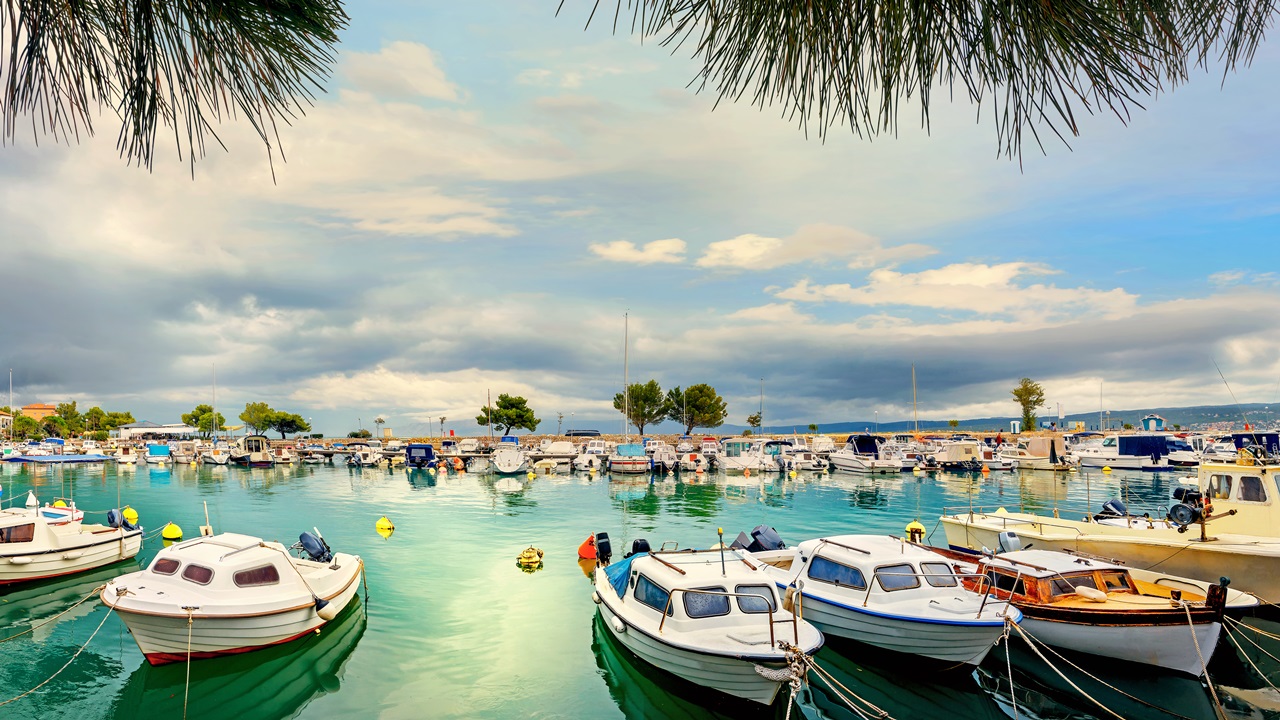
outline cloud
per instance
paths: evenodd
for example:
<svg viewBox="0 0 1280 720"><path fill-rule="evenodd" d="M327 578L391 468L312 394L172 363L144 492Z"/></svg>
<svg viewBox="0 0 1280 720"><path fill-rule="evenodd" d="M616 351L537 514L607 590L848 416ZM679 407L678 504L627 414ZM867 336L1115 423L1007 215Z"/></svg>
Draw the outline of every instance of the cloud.
<svg viewBox="0 0 1280 720"><path fill-rule="evenodd" d="M1280 284L1280 280L1275 272L1256 272L1240 269L1233 269L1213 273L1207 277L1210 284L1221 287L1250 284L1255 285L1273 285Z"/></svg>
<svg viewBox="0 0 1280 720"><path fill-rule="evenodd" d="M977 263L958 263L915 273L904 273L887 269L874 270L868 275L867 284L857 287L847 283L818 286L805 279L774 293L780 299L807 302L834 302L866 306L896 305L947 311L961 311L986 315L1006 315L1026 320L1042 320L1069 317L1083 313L1097 313L1108 316L1125 316L1134 310L1138 297L1121 288L1098 290L1083 287L1065 288L1039 283L1025 285L1017 282L1026 278L1055 274L1054 270L1041 264L1022 262L1012 262L992 265Z"/></svg>
<svg viewBox="0 0 1280 720"><path fill-rule="evenodd" d="M783 266L808 262L823 263L834 261L846 263L849 268L868 268L899 263L936 254L936 249L920 243L886 247L877 239L854 229L828 224L811 224L800 227L793 235L786 238L767 237L755 234L745 234L726 240L711 243L695 264L706 268L740 270L768 270Z"/></svg>
<svg viewBox="0 0 1280 720"><path fill-rule="evenodd" d="M386 98L423 98L457 102L462 98L458 87L448 79L438 63L437 55L427 46L414 42L396 41L385 45L379 53L348 51L343 54L343 73L351 85L361 90Z"/></svg>
<svg viewBox="0 0 1280 720"><path fill-rule="evenodd" d="M589 246L590 251L605 260L636 264L653 264L662 263L671 264L683 262L686 244L683 240L675 238L660 240L655 240L638 247L633 242L620 240L607 243L594 243Z"/></svg>

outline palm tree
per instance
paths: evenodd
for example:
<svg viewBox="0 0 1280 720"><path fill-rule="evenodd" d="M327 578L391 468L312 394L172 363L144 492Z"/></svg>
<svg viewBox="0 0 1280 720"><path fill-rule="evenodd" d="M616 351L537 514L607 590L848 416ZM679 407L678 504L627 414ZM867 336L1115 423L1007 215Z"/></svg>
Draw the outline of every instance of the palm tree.
<svg viewBox="0 0 1280 720"><path fill-rule="evenodd" d="M204 0L69 0L59 3L20 1L0 3L0 138L11 142L17 133L30 131L68 141L93 132L93 118L103 107L114 108L123 124L117 145L125 160L151 167L156 147L157 131L162 123L191 164L204 153L208 137L218 142L212 123L240 115L252 125L271 152L277 121L288 122L310 103L333 62L338 30L345 28L348 19L339 0L248 0L231 3L210 3ZM30 119L31 129L18 128Z"/></svg>
<svg viewBox="0 0 1280 720"><path fill-rule="evenodd" d="M384 418L380 416L376 417L374 422L378 429L378 432L376 433L377 437L381 437L381 426L386 422Z"/></svg>
<svg viewBox="0 0 1280 720"><path fill-rule="evenodd" d="M931 4L910 0L825 0L726 3L722 0L618 0L611 19L615 32L625 7L632 33L673 48L688 47L703 67L691 85L716 92L721 100L738 101L745 98L762 108L770 107L821 135L845 123L857 135L897 134L899 107L918 97L923 125L927 128L934 89L945 99L956 95L990 107L1000 149L1010 156L1020 153L1024 128L1041 144L1039 125L1058 136L1078 135L1077 112L1111 111L1123 121L1144 98L1188 80L1190 70L1220 61L1224 73L1250 62L1276 12L1274 0L1094 0L1090 2L981 0ZM596 18L597 2L586 23Z"/></svg>

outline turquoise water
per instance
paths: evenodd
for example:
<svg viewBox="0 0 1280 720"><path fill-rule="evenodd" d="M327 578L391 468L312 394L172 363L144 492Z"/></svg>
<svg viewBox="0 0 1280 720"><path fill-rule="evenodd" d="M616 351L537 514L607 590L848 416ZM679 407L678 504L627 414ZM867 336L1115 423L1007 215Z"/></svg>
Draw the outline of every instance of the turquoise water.
<svg viewBox="0 0 1280 720"><path fill-rule="evenodd" d="M86 648L61 675L30 696L0 708L0 718L173 718L188 718L654 717L785 717L784 703L768 709L731 703L664 675L630 657L596 624L589 580L576 559L576 546L592 532L609 531L618 552L635 537L705 547L717 542L717 526L729 537L762 523L775 526L789 543L828 533L899 533L916 516L932 529L943 506L996 505L1042 510L1097 507L1110 496L1125 495L1134 507L1164 504L1175 479L1170 475L1014 475L868 478L842 474L776 479L614 481L598 476L539 476L515 492L501 492L492 477L307 465L263 470L201 467L41 467L7 464L0 467L5 499L22 498L31 487L43 501L70 495L97 522L118 499L138 510L149 533L172 519L193 536L203 521L205 502L215 531L242 531L291 544L300 532L318 527L335 550L362 555L368 567L369 596L313 637L244 656L192 662L189 687L184 664L150 668L120 621L94 598L33 632L0 643L0 703L52 676L88 640ZM855 694L898 718L1013 718L1009 669L1019 718L1109 718L1017 643L1010 657L995 651L975 673L937 673L859 645L831 643L818 654L818 662ZM1200 681L1085 660L1083 665L1138 699L1124 698L1065 667L1074 683L1127 718L1214 718L1212 698ZM125 563L68 580L0 591L0 638L9 637L60 613L111 577L137 567ZM1229 648L1220 650L1211 669L1230 718L1280 718L1280 698ZM815 684L791 717L857 719L824 685ZM514 557L529 544L545 550L544 569L522 573ZM385 514L397 527L387 540L375 533L374 523ZM1280 669L1259 651L1250 651L1265 673ZM149 562L160 542L147 541L140 561ZM1280 642L1266 649L1280 657ZM1172 715L1143 703L1172 708Z"/></svg>

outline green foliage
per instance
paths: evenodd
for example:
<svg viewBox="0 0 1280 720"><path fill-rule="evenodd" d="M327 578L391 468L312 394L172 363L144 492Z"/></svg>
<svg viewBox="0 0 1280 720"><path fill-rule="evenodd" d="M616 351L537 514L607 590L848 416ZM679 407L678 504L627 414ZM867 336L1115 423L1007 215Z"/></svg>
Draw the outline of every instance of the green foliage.
<svg viewBox="0 0 1280 720"><path fill-rule="evenodd" d="M820 427L816 424L809 424L808 427L809 432L813 433L817 433L819 428Z"/></svg>
<svg viewBox="0 0 1280 720"><path fill-rule="evenodd" d="M1080 115L1105 110L1125 119L1150 96L1187 80L1192 67L1222 66L1222 73L1250 63L1276 15L1272 1L1206 2L1202 0L1104 0L1082 3L977 0L973 2L924 3L913 0L770 2L718 2L714 0L618 0L613 12L596 12L600 4L586 3L594 20L628 28L643 41L669 48L689 48L699 67L691 85L715 92L723 102L744 100L796 120L805 130L823 137L830 129L848 127L856 136L897 135L900 109L921 116L927 128L934 98L999 107L991 116L999 149L1010 155L1020 154L1024 130L1038 143L1047 134L1063 138L1078 133Z"/></svg>
<svg viewBox="0 0 1280 720"><path fill-rule="evenodd" d="M1011 391L1022 411L1022 426L1024 431L1034 430L1036 426L1036 420L1035 409L1045 406L1045 394L1042 386L1028 378L1022 378L1018 386Z"/></svg>
<svg viewBox="0 0 1280 720"><path fill-rule="evenodd" d="M109 438L109 433L104 430L98 430L96 431L92 431L88 434L89 438L98 442L106 442Z"/></svg>
<svg viewBox="0 0 1280 720"><path fill-rule="evenodd" d="M279 142L273 129L297 116L330 71L339 32L348 22L340 0L314 0L222 2L102 0L53 3L21 1L0 4L0 27L6 40L0 73L6 84L5 99L0 105L4 144L9 144L27 122L31 133L69 141L91 133L102 107L111 108L122 123L116 145L127 162L151 167L158 138L172 137L178 156L193 162L212 141L220 143L213 131L229 117L243 117L258 134L272 155Z"/></svg>
<svg viewBox="0 0 1280 720"><path fill-rule="evenodd" d="M748 436L752 436L754 432L750 429L744 429L742 433L742 436L746 437Z"/></svg>
<svg viewBox="0 0 1280 720"><path fill-rule="evenodd" d="M757 412L748 416L746 421L749 426L755 429L759 429L762 422L762 417L761 413Z"/></svg>
<svg viewBox="0 0 1280 720"><path fill-rule="evenodd" d="M276 412L266 402L251 402L245 404L245 410L239 415L239 419L255 433L260 434L271 428L272 419Z"/></svg>
<svg viewBox="0 0 1280 720"><path fill-rule="evenodd" d="M220 413L215 413L213 406L206 404L198 404L192 412L183 414L180 418L184 424L196 428L204 437L208 437L217 432L225 430L225 417Z"/></svg>
<svg viewBox="0 0 1280 720"><path fill-rule="evenodd" d="M347 435L348 438L352 438L367 439L372 438L372 433L366 429L360 429L358 430L350 431Z"/></svg>
<svg viewBox="0 0 1280 720"><path fill-rule="evenodd" d="M961 423L957 420L953 419L948 421L948 426L953 430L958 428Z"/></svg>
<svg viewBox="0 0 1280 720"><path fill-rule="evenodd" d="M1132 430L1134 429L1134 425L1130 423L1123 423L1122 428L1125 430Z"/></svg>
<svg viewBox="0 0 1280 720"><path fill-rule="evenodd" d="M76 400L68 403L59 403L56 407L55 414L63 420L64 430L67 436L75 435L81 433L85 429L85 425L82 415L78 412Z"/></svg>
<svg viewBox="0 0 1280 720"><path fill-rule="evenodd" d="M66 421L60 416L55 414L44 418L40 423L42 431L49 437L53 437L64 438L68 436L68 429Z"/></svg>
<svg viewBox="0 0 1280 720"><path fill-rule="evenodd" d="M512 428L523 428L533 432L541 421L534 416L534 411L528 407L526 398L511 395L505 394L500 394L493 408L486 406L481 409L481 414L477 416L476 421L478 425L487 426L491 425L500 429L501 434L508 434Z"/></svg>
<svg viewBox="0 0 1280 720"><path fill-rule="evenodd" d="M91 431L99 431L105 429L105 422L107 415L100 407L94 406L84 413L84 418L87 429Z"/></svg>
<svg viewBox="0 0 1280 720"><path fill-rule="evenodd" d="M282 412L274 412L270 420L270 429L280 432L282 440L288 434L295 433L308 432L312 429L306 419L297 414Z"/></svg>
<svg viewBox="0 0 1280 720"><path fill-rule="evenodd" d="M643 434L646 426L660 422L669 415L668 398L664 396L661 388L655 379L644 383L632 383L626 392L616 394L613 403L614 408L626 415L630 423L636 427L639 433Z"/></svg>
<svg viewBox="0 0 1280 720"><path fill-rule="evenodd" d="M103 429L113 430L121 426L137 422L131 412L108 412L104 421Z"/></svg>
<svg viewBox="0 0 1280 720"><path fill-rule="evenodd" d="M684 425L684 433L689 435L695 427L708 428L720 427L727 417L727 405L711 385L704 384L696 384L683 391L678 387L672 389L666 394L667 418Z"/></svg>
<svg viewBox="0 0 1280 720"><path fill-rule="evenodd" d="M46 435L42 428L41 423L26 415L19 414L14 418L13 427L13 434L15 438L24 439L43 439Z"/></svg>

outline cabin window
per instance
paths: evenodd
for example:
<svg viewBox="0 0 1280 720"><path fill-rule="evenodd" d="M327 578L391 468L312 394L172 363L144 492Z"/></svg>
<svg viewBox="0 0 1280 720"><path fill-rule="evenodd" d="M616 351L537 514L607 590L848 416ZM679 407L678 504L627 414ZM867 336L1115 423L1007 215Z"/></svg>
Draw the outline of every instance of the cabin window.
<svg viewBox="0 0 1280 720"><path fill-rule="evenodd" d="M1101 575L1104 586L1105 592L1127 592L1130 588L1128 580L1124 572L1103 572Z"/></svg>
<svg viewBox="0 0 1280 720"><path fill-rule="evenodd" d="M188 564L184 569L181 576L185 579L197 584L206 585L210 582L213 576L213 570L206 567L192 564Z"/></svg>
<svg viewBox="0 0 1280 720"><path fill-rule="evenodd" d="M1266 493L1260 478L1255 476L1242 476L1239 489L1239 500L1243 502L1267 502Z"/></svg>
<svg viewBox="0 0 1280 720"><path fill-rule="evenodd" d="M834 584L838 586L849 587L860 590L866 589L866 582L861 570L832 561L822 557L815 557L811 560L807 575L814 580Z"/></svg>
<svg viewBox="0 0 1280 720"><path fill-rule="evenodd" d="M634 596L638 601L661 612L666 611L669 616L673 613L667 606L670 594L645 576L641 574L636 577Z"/></svg>
<svg viewBox="0 0 1280 720"><path fill-rule="evenodd" d="M742 449L740 445L736 444L731 444L726 447L726 457L740 457L742 453L741 451Z"/></svg>
<svg viewBox="0 0 1280 720"><path fill-rule="evenodd" d="M1211 499L1229 499L1231 495L1232 481L1231 475L1211 475L1207 486L1208 496Z"/></svg>
<svg viewBox="0 0 1280 720"><path fill-rule="evenodd" d="M876 569L876 576L882 589L888 591L916 588L920 586L920 581L913 566L905 563L880 567Z"/></svg>
<svg viewBox="0 0 1280 720"><path fill-rule="evenodd" d="M0 528L0 543L20 543L31 542L34 538L34 533L35 523L31 523L9 527Z"/></svg>
<svg viewBox="0 0 1280 720"><path fill-rule="evenodd" d="M945 563L922 563L921 568L926 580L930 586L937 587L953 587L957 586L958 582L951 567Z"/></svg>
<svg viewBox="0 0 1280 720"><path fill-rule="evenodd" d="M1114 447L1117 443L1117 439L1114 437L1109 437L1104 439L1102 443L1102 447Z"/></svg>
<svg viewBox="0 0 1280 720"><path fill-rule="evenodd" d="M1055 596L1074 593L1076 587L1087 587L1098 589L1094 576L1091 574L1078 575L1067 577L1059 577L1052 579L1051 583L1052 587L1052 594Z"/></svg>
<svg viewBox="0 0 1280 720"><path fill-rule="evenodd" d="M986 574L989 583L991 587L1014 594L1021 595L1026 595L1024 581L1019 577L1009 574L989 570Z"/></svg>
<svg viewBox="0 0 1280 720"><path fill-rule="evenodd" d="M233 577L233 581L237 586L246 587L278 584L280 577L277 568L273 565L269 564L257 568L236 572Z"/></svg>
<svg viewBox="0 0 1280 720"><path fill-rule="evenodd" d="M767 613L776 610L775 597L771 586L763 585L739 585L735 587L734 592L740 594L752 595L757 597L737 597L738 608L745 613Z"/></svg>
<svg viewBox="0 0 1280 720"><path fill-rule="evenodd" d="M155 561L151 569L156 573L166 575L172 575L179 569L180 562L171 558L163 558Z"/></svg>
<svg viewBox="0 0 1280 720"><path fill-rule="evenodd" d="M730 604L729 597L725 595L706 594L699 592L682 592L685 610L688 617L693 618L701 618L727 615L730 611ZM703 587L696 590L716 592L721 593L726 592L724 587Z"/></svg>

